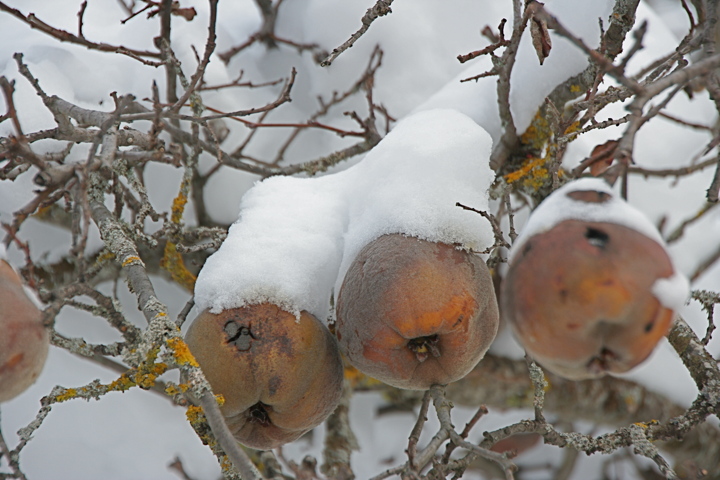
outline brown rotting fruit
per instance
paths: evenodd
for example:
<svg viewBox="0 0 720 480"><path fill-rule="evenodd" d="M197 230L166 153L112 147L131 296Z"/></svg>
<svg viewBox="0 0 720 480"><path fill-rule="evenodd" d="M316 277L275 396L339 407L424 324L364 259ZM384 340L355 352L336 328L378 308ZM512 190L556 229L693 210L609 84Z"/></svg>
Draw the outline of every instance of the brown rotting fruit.
<svg viewBox="0 0 720 480"><path fill-rule="evenodd" d="M598 377L608 373L626 372L647 358L657 343L668 332L675 313L661 304L651 291L657 279L672 277L674 270L670 259L662 245L633 229L609 222L590 222L579 220L564 220L547 231L529 237L514 258L502 285L502 313L511 323L516 336L527 352L549 371L569 379L582 379Z"/></svg>
<svg viewBox="0 0 720 480"><path fill-rule="evenodd" d="M351 264L342 283L337 302L336 334L342 351L353 365L367 375L399 388L423 390L434 384L447 384L463 377L481 360L497 333L499 316L497 303L489 270L480 257L453 245L427 241L399 234L391 234L379 237L364 247Z"/></svg>
<svg viewBox="0 0 720 480"><path fill-rule="evenodd" d="M266 303L226 310L216 315L205 310L195 320L187 332L186 341L212 387L214 393L223 395L225 401L221 408L229 428L239 442L249 447L264 450L271 449L292 441L321 423L335 408L340 400L343 378L342 363L335 339L325 326L311 314L303 311L299 318L273 304Z"/></svg>

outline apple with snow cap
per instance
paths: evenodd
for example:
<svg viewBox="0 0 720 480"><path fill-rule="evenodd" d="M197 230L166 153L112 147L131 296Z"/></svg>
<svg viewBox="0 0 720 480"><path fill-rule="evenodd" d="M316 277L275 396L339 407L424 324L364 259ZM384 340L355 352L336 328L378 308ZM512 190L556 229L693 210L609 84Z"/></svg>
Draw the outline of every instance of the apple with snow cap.
<svg viewBox="0 0 720 480"><path fill-rule="evenodd" d="M272 304L266 303L225 310L217 314L205 311L196 318L187 333L186 341L215 393L223 396L225 400L221 410L230 430L239 442L249 447L263 450L272 449L296 439L325 420L337 407L342 393L343 369L336 341L328 329L311 314L303 311L298 317Z"/></svg>
<svg viewBox="0 0 720 480"><path fill-rule="evenodd" d="M434 384L448 384L465 376L483 357L496 335L499 321L498 307L489 270L482 259L472 253L444 243L432 242L399 234L381 235L360 251L348 270L339 293L336 312L336 334L343 352L354 366L368 375L399 388L423 390Z"/></svg>
<svg viewBox="0 0 720 480"><path fill-rule="evenodd" d="M530 217L522 233L513 246L509 261L510 266L502 285L501 302L502 313L510 322L516 337L530 355L549 371L565 378L576 380L600 377L605 374L626 372L644 361L671 326L676 311L684 304L689 292L689 283L676 269L657 230L642 213L616 196L604 180L587 178L568 183L545 199Z"/></svg>
<svg viewBox="0 0 720 480"><path fill-rule="evenodd" d="M11 400L33 384L42 371L49 350L49 334L42 322L42 313L26 294L20 278L9 264L3 259L4 249L0 244L0 333L0 393L0 402Z"/></svg>

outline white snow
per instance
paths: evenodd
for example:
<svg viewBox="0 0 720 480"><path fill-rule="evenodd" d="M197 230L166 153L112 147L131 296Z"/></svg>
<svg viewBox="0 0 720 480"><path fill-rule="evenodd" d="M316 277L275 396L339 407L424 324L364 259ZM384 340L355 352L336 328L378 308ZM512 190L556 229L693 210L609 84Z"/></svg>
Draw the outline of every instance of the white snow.
<svg viewBox="0 0 720 480"><path fill-rule="evenodd" d="M549 230L564 220L575 219L596 222L612 222L635 230L664 246L664 241L655 227L643 213L617 196L611 187L602 179L588 177L569 182L549 195L533 212L514 243L510 253L510 263L525 241L535 235ZM577 191L598 191L610 195L610 199L601 203L586 202L575 200L566 194Z"/></svg>
<svg viewBox="0 0 720 480"><path fill-rule="evenodd" d="M388 233L400 233L432 241L462 244L465 248L481 250L493 243L492 231L488 222L478 214L456 206L457 202L481 210L488 210L487 191L493 178L488 162L491 143L488 134L465 115L452 110L431 110L412 115L402 121L358 164L342 172L318 178L273 177L255 185L242 199L240 216L220 249L207 260L196 282L195 297L198 307L216 312L249 304L272 302L296 314L305 309L322 319L327 317L333 285L342 281L345 272L360 249L373 239Z"/></svg>
<svg viewBox="0 0 720 480"><path fill-rule="evenodd" d="M686 276L676 271L671 277L657 279L653 285L651 291L664 307L677 312L687 302L690 290L690 285Z"/></svg>
<svg viewBox="0 0 720 480"><path fill-rule="evenodd" d="M511 74L510 104L514 122L518 133L524 132L530 124L539 106L558 84L583 71L588 64L586 55L569 41L550 30L552 49L542 65L540 65L528 34L523 37L517 54L516 65L523 65ZM490 70L492 66L489 57L482 57L472 62L441 89L419 106L417 110L445 107L454 108L468 115L489 132L495 142L502 133L497 107L497 77L486 77L473 81L460 83L460 81ZM600 19L607 27L614 0L601 0L590 2L582 2L575 0L547 0L544 7L567 28L592 48L596 48L600 38ZM509 24L505 32L511 31Z"/></svg>
<svg viewBox="0 0 720 480"><path fill-rule="evenodd" d="M341 238L346 222L344 190L344 178L338 175L310 179L286 177L274 177L257 184L242 198L240 218L229 230L228 236L218 251L207 260L198 277L195 288L195 300L200 309L209 308L212 312L263 302L274 303L297 315L304 309L321 319L326 318L332 285L335 279L342 252Z"/></svg>

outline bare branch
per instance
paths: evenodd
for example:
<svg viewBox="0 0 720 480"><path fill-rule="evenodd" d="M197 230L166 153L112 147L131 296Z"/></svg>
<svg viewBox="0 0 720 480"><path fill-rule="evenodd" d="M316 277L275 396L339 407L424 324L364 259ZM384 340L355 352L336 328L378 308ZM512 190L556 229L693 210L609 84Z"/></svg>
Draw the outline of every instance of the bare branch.
<svg viewBox="0 0 720 480"><path fill-rule="evenodd" d="M155 58L160 58L160 53L132 49L120 46L115 46L103 43L98 43L87 40L84 36L78 36L64 30L58 29L53 27L41 20L31 13L26 16L16 9L11 7L0 1L0 10L9 13L27 24L31 27L49 35L57 39L62 42L69 42L84 46L89 49L118 53L128 56L145 64L153 66L159 66L163 63L148 60L142 57Z"/></svg>
<svg viewBox="0 0 720 480"><path fill-rule="evenodd" d="M352 47L357 40L368 30L370 26L378 17L386 15L392 12L390 7L393 0L377 0L374 6L368 9L361 20L362 24L361 28L357 31L345 42L331 52L320 64L321 66L325 67L330 66L335 59L346 50Z"/></svg>

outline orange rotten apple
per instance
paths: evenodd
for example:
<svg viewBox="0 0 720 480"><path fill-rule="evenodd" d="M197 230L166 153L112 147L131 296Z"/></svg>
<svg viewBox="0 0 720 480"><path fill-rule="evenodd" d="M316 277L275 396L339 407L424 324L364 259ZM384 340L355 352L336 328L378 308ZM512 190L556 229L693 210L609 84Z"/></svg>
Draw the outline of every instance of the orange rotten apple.
<svg viewBox="0 0 720 480"><path fill-rule="evenodd" d="M186 341L212 387L215 394L223 394L225 401L221 410L231 431L239 442L249 447L264 450L271 449L292 441L319 424L334 411L341 397L343 370L336 340L325 326L311 314L302 311L299 319L275 305L265 303L225 310L217 315L204 310L195 320L187 332Z"/></svg>
<svg viewBox="0 0 720 480"><path fill-rule="evenodd" d="M42 313L25 293L21 280L9 264L0 259L0 402L8 401L21 393L33 384L42 371L49 350L49 334L42 322Z"/></svg>
<svg viewBox="0 0 720 480"><path fill-rule="evenodd" d="M497 333L499 317L497 303L490 274L484 262L476 255L447 244L431 242L398 234L380 236L362 249L347 271L339 293L337 307L336 334L343 352L354 366L366 374L396 387L410 389L426 389L435 384L447 384L463 377L481 360Z"/></svg>
<svg viewBox="0 0 720 480"><path fill-rule="evenodd" d="M660 339L667 334L674 317L673 309L663 304L656 289L658 283L675 277L674 267L664 247L655 240L635 229L610 221L592 221L570 218L558 222L551 228L529 236L512 256L509 269L502 285L501 304L503 315L510 321L517 338L529 354L549 371L565 378L576 380L598 377L608 373L621 373L630 370L648 357ZM588 210L594 220L611 220L615 214L607 215L599 213L607 202L608 210L617 210L620 219L628 206L603 189L561 192L567 202L576 203L541 207L559 210L579 208Z"/></svg>

